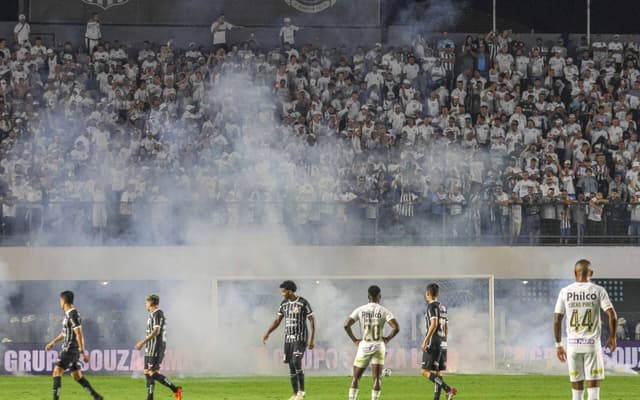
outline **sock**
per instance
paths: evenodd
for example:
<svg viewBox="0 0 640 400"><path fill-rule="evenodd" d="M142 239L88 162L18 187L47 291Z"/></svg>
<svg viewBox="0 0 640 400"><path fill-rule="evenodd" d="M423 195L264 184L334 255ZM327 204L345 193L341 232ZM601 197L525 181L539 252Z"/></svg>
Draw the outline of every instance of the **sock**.
<svg viewBox="0 0 640 400"><path fill-rule="evenodd" d="M291 374L290 376L291 384L293 391L294 394L297 394L299 389L298 384L298 379L297 374Z"/></svg>
<svg viewBox="0 0 640 400"><path fill-rule="evenodd" d="M91 396L96 397L98 394L92 387L88 381L85 377L82 377L81 379L77 381Z"/></svg>
<svg viewBox="0 0 640 400"><path fill-rule="evenodd" d="M147 390L147 400L153 400L154 398L154 380L153 376L148 375L146 376Z"/></svg>
<svg viewBox="0 0 640 400"><path fill-rule="evenodd" d="M587 399L590 400L599 400L600 398L600 388L598 387L594 388L587 388Z"/></svg>
<svg viewBox="0 0 640 400"><path fill-rule="evenodd" d="M158 382L172 390L173 393L176 393L178 391L178 387L173 384L170 380L163 375L158 373L157 373L153 375L154 380L158 381Z"/></svg>
<svg viewBox="0 0 640 400"><path fill-rule="evenodd" d="M293 363L289 363L291 385L293 390L293 394L296 395L299 389L298 382L298 376L296 372L295 366Z"/></svg>
<svg viewBox="0 0 640 400"><path fill-rule="evenodd" d="M53 400L59 400L60 396L61 382L61 377L53 377Z"/></svg>
<svg viewBox="0 0 640 400"><path fill-rule="evenodd" d="M572 400L583 400L584 396L584 390L578 390L572 389Z"/></svg>
<svg viewBox="0 0 640 400"><path fill-rule="evenodd" d="M434 373L431 373L429 377L430 380L435 383L439 385L445 392L449 392L451 388L443 381L442 377L438 376Z"/></svg>
<svg viewBox="0 0 640 400"><path fill-rule="evenodd" d="M355 388L350 388L349 391L349 400L356 400L358 396L359 389Z"/></svg>
<svg viewBox="0 0 640 400"><path fill-rule="evenodd" d="M381 391L379 390L372 390L371 397L372 400L378 400L380 397Z"/></svg>
<svg viewBox="0 0 640 400"><path fill-rule="evenodd" d="M300 369L301 370L297 370L296 373L298 379L299 387L299 391L304 392L305 392L305 385L304 380L305 378L304 371Z"/></svg>
<svg viewBox="0 0 640 400"><path fill-rule="evenodd" d="M434 386L434 400L439 400L440 398L442 388L441 387L439 384L435 383Z"/></svg>

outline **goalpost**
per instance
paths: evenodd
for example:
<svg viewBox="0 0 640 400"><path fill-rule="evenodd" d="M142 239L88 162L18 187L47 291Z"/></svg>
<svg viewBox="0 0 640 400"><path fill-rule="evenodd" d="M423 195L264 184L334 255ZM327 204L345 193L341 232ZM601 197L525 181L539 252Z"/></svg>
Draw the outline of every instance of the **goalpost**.
<svg viewBox="0 0 640 400"><path fill-rule="evenodd" d="M293 279L298 285L298 293L310 301L317 319L319 332L316 339L319 344L329 342L328 348L338 347L334 343L345 343L341 326L348 313L366 301L366 288L373 283L382 287L382 303L393 312L401 326L401 334L390 348L412 348L414 353L420 335L424 334L425 288L427 283L436 282L441 286L441 300L449 309L451 333L450 346L452 352L459 354L460 364L455 370L465 372L493 372L496 368L495 291L495 279L493 275L421 275L365 276L353 275L337 276L307 275L303 276L245 277L222 277L212 281L212 308L215 323L231 329L230 337L240 341L248 331L254 335L266 329L265 321L272 319L280 301L278 284L285 279ZM274 335L272 346L280 345ZM243 316L237 320L233 319L235 315ZM250 323L242 325L247 317ZM468 362L467 357L475 360Z"/></svg>

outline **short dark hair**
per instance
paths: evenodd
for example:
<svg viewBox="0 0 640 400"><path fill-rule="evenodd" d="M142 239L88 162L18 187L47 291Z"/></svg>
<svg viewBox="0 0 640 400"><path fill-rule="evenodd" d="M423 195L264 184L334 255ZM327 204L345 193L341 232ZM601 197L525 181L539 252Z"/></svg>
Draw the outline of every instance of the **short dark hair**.
<svg viewBox="0 0 640 400"><path fill-rule="evenodd" d="M428 285L427 284L426 290L433 298L438 297L440 288L438 284L436 283L432 283Z"/></svg>
<svg viewBox="0 0 640 400"><path fill-rule="evenodd" d="M373 285L368 288L368 295L373 298L375 298L379 296L381 292L381 291L380 287L376 285Z"/></svg>
<svg viewBox="0 0 640 400"><path fill-rule="evenodd" d="M66 304L73 304L74 302L74 294L72 291L68 290L67 290L60 293L60 298L62 298Z"/></svg>
<svg viewBox="0 0 640 400"><path fill-rule="evenodd" d="M294 281L290 280L285 280L280 284L280 288L282 289L289 290L293 292L296 292L297 290L297 286Z"/></svg>
<svg viewBox="0 0 640 400"><path fill-rule="evenodd" d="M160 299L159 295L155 294L151 294L146 297L146 300L150 302L151 304L155 306L159 305Z"/></svg>

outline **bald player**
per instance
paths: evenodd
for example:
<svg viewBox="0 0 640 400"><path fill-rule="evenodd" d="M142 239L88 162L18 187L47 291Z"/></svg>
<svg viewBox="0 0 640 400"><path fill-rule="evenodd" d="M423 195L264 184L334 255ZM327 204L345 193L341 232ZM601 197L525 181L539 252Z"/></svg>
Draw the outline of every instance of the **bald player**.
<svg viewBox="0 0 640 400"><path fill-rule="evenodd" d="M601 310L607 314L609 327L609 337L605 345L613 352L616 347L616 339L617 315L606 291L603 287L590 282L593 272L590 261L582 259L575 264L574 271L576 282L560 290L555 308L554 331L558 359L562 362L567 362L572 386L572 400L583 400L585 381L587 386L588 400L599 400L600 383L604 378L604 368L603 353L601 343ZM561 326L565 314L569 315L566 326L567 342L567 351L562 345Z"/></svg>

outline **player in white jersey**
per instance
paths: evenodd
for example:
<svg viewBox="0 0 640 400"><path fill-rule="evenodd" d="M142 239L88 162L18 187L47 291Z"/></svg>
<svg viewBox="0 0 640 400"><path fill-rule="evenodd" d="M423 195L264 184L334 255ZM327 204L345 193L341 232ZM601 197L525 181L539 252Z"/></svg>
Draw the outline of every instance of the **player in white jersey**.
<svg viewBox="0 0 640 400"><path fill-rule="evenodd" d="M570 379L572 383L573 400L582 400L584 393L584 383L586 379L588 400L599 400L600 383L604 378L604 363L601 342L601 310L608 315L609 331L610 335L606 343L612 352L616 349L616 336L617 316L606 290L602 287L590 282L593 272L590 261L582 259L575 264L574 270L576 282L562 289L559 294L555 308L554 331L558 359L562 362L568 362ZM567 351L562 344L561 326L565 313L568 320L566 325L567 341Z"/></svg>
<svg viewBox="0 0 640 400"><path fill-rule="evenodd" d="M368 303L355 309L346 320L344 328L349 337L358 348L354 364L353 377L349 392L349 400L357 400L359 380L370 363L372 367L372 372L374 381L371 400L379 400L381 388L381 377L384 364L386 344L399 333L400 328L395 318L391 312L379 304L381 297L381 289L374 285L368 288ZM360 320L362 339L356 339L351 327ZM384 336L384 327L387 322L393 329L388 336Z"/></svg>

